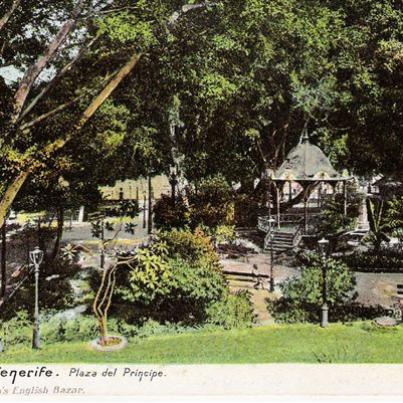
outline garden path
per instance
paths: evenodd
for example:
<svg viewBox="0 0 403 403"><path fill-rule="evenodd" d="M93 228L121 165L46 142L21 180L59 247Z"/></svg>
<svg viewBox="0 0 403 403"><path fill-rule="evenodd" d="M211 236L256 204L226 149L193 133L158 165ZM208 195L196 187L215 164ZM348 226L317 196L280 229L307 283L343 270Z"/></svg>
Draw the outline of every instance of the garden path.
<svg viewBox="0 0 403 403"><path fill-rule="evenodd" d="M267 299L278 299L281 295L278 284L283 282L289 278L298 275L297 269L280 264L274 264L275 291L271 294L268 289L268 278L263 278L261 284L255 289L257 278L252 275L254 274L270 276L270 261L268 255L263 253L249 254L236 259L222 259L221 262L224 267L224 272L230 273L227 276L231 290L235 291L247 289L251 294L251 298L257 318L259 324L266 324L275 323L267 309ZM241 274L248 274L251 276L238 276L234 273ZM253 269L255 264L258 270Z"/></svg>

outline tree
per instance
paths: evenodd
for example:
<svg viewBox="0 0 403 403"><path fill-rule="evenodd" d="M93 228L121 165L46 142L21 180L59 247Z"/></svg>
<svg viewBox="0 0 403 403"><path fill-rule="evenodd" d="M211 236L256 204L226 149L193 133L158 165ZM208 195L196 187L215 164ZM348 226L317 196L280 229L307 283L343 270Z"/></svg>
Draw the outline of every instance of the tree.
<svg viewBox="0 0 403 403"><path fill-rule="evenodd" d="M164 39L169 33L169 27L174 25L184 15L197 9L206 7L208 3L203 3L181 7L179 2L168 5L158 3L151 8L140 2L136 7L125 1L101 2L95 5L88 1L81 0L73 6L73 11L44 52L43 56L31 57L35 61L26 70L15 93L11 109L4 114L4 137L9 139L12 145L3 148L5 161L10 165L5 179L9 182L0 205L0 221L30 173L39 168L46 159L54 157L57 152L76 139L87 123L111 95L119 85L132 71L149 47L158 43L157 38L158 32ZM54 120L69 108L80 105L80 100L87 104L82 113L69 113L71 122L69 131L63 131L63 135L55 134L55 130L50 130L49 136L43 136L43 130L38 138L33 127L44 122L50 127L54 127ZM92 53L92 58L98 57L98 63L106 73L102 78L94 65L80 65L81 71L72 78L71 72L88 52L90 47L102 36L97 52ZM39 76L50 63L57 73L41 84L38 80ZM76 54L69 60L59 65L57 56L69 55L69 51ZM55 97L59 102L58 106L49 110L46 106L53 103ZM31 121L27 121L27 115L32 114L36 108L36 113ZM70 45L62 53L60 50L63 43ZM48 93L56 90L53 99L48 97ZM179 12L173 13L173 7L179 7ZM88 84L81 87L75 84L83 82ZM80 30L73 31L80 21ZM30 95L34 98L27 104L27 100ZM73 38L78 40L79 45L74 43ZM86 13L82 16L84 8ZM62 103L59 98L64 98ZM91 72L92 76L86 73Z"/></svg>

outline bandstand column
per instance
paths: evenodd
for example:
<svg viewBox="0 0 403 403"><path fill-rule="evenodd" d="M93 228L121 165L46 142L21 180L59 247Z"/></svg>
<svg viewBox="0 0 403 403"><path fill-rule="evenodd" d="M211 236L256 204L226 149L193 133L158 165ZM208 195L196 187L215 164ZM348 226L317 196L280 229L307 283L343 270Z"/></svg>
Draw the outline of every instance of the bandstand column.
<svg viewBox="0 0 403 403"><path fill-rule="evenodd" d="M344 216L347 216L347 183L344 179L343 184L343 208Z"/></svg>
<svg viewBox="0 0 403 403"><path fill-rule="evenodd" d="M308 190L304 185L304 230L306 234L308 231L308 201L309 197L308 194Z"/></svg>
<svg viewBox="0 0 403 403"><path fill-rule="evenodd" d="M276 184L276 199L277 217L277 226L279 230L281 226L281 220L280 203L280 191L279 186L280 185Z"/></svg>

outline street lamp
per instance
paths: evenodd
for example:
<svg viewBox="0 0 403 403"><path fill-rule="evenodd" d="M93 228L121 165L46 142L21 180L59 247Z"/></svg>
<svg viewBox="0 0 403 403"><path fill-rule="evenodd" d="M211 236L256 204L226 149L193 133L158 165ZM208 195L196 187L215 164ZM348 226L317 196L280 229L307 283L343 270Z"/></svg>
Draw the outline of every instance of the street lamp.
<svg viewBox="0 0 403 403"><path fill-rule="evenodd" d="M32 349L39 349L40 345L39 314L39 291L38 287L39 279L39 269L43 259L44 252L37 247L29 253L30 259L34 266L35 280L35 301L34 324L33 334Z"/></svg>
<svg viewBox="0 0 403 403"><path fill-rule="evenodd" d="M267 248L267 243L270 242L270 288L270 292L274 292L274 277L273 270L274 270L273 266L274 262L273 241L272 236L273 238L272 231L272 227L275 223L276 221L272 218L270 217L268 221L269 226L268 228L268 232L266 236L265 243Z"/></svg>
<svg viewBox="0 0 403 403"><path fill-rule="evenodd" d="M327 239L323 238L318 241L319 249L321 257L322 282L322 298L321 317L320 326L323 328L328 325L328 311L329 309L327 303L327 278L326 255L329 242Z"/></svg>

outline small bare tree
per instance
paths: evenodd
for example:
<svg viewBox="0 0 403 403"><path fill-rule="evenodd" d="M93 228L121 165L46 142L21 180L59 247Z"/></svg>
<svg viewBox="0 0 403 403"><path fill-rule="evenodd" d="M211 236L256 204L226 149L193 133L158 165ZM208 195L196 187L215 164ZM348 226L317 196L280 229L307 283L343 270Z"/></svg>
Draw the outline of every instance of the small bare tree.
<svg viewBox="0 0 403 403"><path fill-rule="evenodd" d="M100 346L106 346L108 343L108 335L107 322L108 312L111 305L113 295L116 283L116 273L120 266L125 266L126 268L135 269L132 265L135 261L135 257L131 256L129 257L118 257L118 261L115 263L108 266L103 272L101 283L93 303L93 311L97 319L100 333L99 342Z"/></svg>

